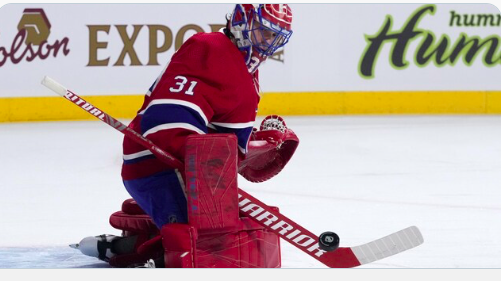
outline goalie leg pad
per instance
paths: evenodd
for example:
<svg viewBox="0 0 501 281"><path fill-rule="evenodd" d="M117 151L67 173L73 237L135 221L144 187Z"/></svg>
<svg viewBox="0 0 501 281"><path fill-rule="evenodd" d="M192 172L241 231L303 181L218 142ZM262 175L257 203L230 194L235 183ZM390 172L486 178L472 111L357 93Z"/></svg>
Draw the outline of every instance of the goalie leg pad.
<svg viewBox="0 0 501 281"><path fill-rule="evenodd" d="M269 232L262 226L252 222L247 218L239 218L237 175L237 168L238 154L236 136L228 134L216 134L218 135L190 136L187 141L185 162L189 223L184 225L176 223L164 225L161 230L163 245L165 249L164 259L166 267L215 268L237 268L241 267L252 268L273 268L280 267L280 251L279 238L276 234Z"/></svg>
<svg viewBox="0 0 501 281"><path fill-rule="evenodd" d="M110 223L113 227L122 231L122 236L115 238L111 243L110 251L114 254L107 260L111 266L122 268L145 264L148 259L155 259L163 256L163 248L160 241L161 237L158 229L151 218L143 211L133 199L126 199L122 205L122 210L114 213L110 217Z"/></svg>
<svg viewBox="0 0 501 281"><path fill-rule="evenodd" d="M192 135L187 138L185 158L186 190L188 201L188 212L190 225L195 227L199 230L222 229L234 229L239 222L238 211L237 174L238 153L237 150L237 139L235 135L231 134L214 134L210 135Z"/></svg>

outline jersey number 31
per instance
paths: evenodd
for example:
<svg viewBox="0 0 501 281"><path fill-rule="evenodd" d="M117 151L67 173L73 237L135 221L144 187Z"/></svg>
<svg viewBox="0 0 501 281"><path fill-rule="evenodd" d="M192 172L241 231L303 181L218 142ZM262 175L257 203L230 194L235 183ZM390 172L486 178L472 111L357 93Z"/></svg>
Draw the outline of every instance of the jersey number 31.
<svg viewBox="0 0 501 281"><path fill-rule="evenodd" d="M174 93L180 92L184 89L186 84L188 81L188 79L186 77L182 76L176 76L175 78L177 87L170 87L169 90ZM186 91L184 93L187 95L193 95L194 93L193 91L196 85L197 85L197 81L192 81L191 80L190 85Z"/></svg>

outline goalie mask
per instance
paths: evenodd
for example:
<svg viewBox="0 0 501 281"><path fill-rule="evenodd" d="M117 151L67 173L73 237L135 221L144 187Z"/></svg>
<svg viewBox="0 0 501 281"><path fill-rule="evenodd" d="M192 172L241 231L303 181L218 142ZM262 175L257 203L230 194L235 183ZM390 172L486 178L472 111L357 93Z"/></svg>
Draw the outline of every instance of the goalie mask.
<svg viewBox="0 0 501 281"><path fill-rule="evenodd" d="M292 34L291 26L292 20L292 13L290 7L286 4L260 4L256 6L252 4L237 4L233 12L229 21L229 28L235 39L238 48L246 53L245 60L250 73L254 72L262 61L264 61L267 57L272 55L286 44Z"/></svg>

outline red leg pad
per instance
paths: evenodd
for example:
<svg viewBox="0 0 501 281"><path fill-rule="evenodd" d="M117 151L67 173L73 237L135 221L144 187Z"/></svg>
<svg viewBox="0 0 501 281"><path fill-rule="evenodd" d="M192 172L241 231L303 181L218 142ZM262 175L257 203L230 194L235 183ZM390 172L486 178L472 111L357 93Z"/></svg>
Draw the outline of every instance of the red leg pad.
<svg viewBox="0 0 501 281"><path fill-rule="evenodd" d="M111 215L109 221L111 226L117 229L124 231L124 233L141 234L158 234L159 230L148 215L141 209L133 199L128 199L123 202L122 206L122 210L116 212Z"/></svg>
<svg viewBox="0 0 501 281"><path fill-rule="evenodd" d="M188 210L189 224L194 227L199 231L210 230L214 230L219 232L223 229L234 229L238 226L239 220L239 213L237 187L237 175L238 163L237 140L236 136L232 134L215 134L211 135L194 135L187 138L185 159L186 189L188 201Z"/></svg>
<svg viewBox="0 0 501 281"><path fill-rule="evenodd" d="M122 237L137 236L133 251L131 253L116 255L109 260L110 265L114 267L127 267L136 264L143 264L150 258L163 257L163 248L161 242L161 237L158 229L149 216L145 214L133 199L128 199L123 202L121 211L118 211L112 214L109 221L112 226L117 229L122 230Z"/></svg>
<svg viewBox="0 0 501 281"><path fill-rule="evenodd" d="M280 250L278 242L278 238L275 234L261 230L253 231L242 231L216 235L212 234L206 235L201 235L197 241L197 267L204 268L278 268L281 266L280 257Z"/></svg>
<svg viewBox="0 0 501 281"><path fill-rule="evenodd" d="M162 240L165 251L164 258L167 267L224 268L276 268L281 266L279 237L275 234L266 230L263 226L244 217L239 217L237 177L237 141L235 136L231 134L218 134L216 135L190 136L187 141L185 163L186 188L188 203L188 225L174 224L165 225L161 230Z"/></svg>
<svg viewBox="0 0 501 281"><path fill-rule="evenodd" d="M162 242L165 251L164 256L165 266L168 268L196 268L196 246L197 232L194 227L184 224L173 223L165 225L161 228Z"/></svg>
<svg viewBox="0 0 501 281"><path fill-rule="evenodd" d="M127 214L134 215L142 215L146 214L139 206L134 199L131 198L124 201L122 205L122 211Z"/></svg>
<svg viewBox="0 0 501 281"><path fill-rule="evenodd" d="M281 264L279 237L275 234L262 229L254 230L247 230L245 225L241 223L241 231L229 232L216 234L212 233L203 233L197 232L195 228L184 224L168 224L163 227L161 231L163 245L165 250L164 257L166 267L177 268L262 268L279 268Z"/></svg>

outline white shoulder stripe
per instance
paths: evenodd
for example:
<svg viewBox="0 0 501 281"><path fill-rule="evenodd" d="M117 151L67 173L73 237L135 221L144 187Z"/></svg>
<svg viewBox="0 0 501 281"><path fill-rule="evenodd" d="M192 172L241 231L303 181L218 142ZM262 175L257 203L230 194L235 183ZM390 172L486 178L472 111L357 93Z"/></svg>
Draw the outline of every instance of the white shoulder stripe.
<svg viewBox="0 0 501 281"><path fill-rule="evenodd" d="M215 122L211 122L211 124L222 127L236 129L241 129L251 127L253 127L254 123L254 121L246 123L227 123Z"/></svg>
<svg viewBox="0 0 501 281"><path fill-rule="evenodd" d="M181 105L190 108L198 113L204 121L206 126L208 124L208 120L201 108L197 105L193 103L185 101L173 99L159 99L155 100L152 100L150 103L143 111L139 112L140 115L147 111L151 106L163 104L168 104Z"/></svg>
<svg viewBox="0 0 501 281"><path fill-rule="evenodd" d="M205 132L204 132L198 128L190 124L186 123L167 123L169 124L164 124L156 126L150 129L143 134L144 138L145 137L149 135L163 130L174 129L178 128L185 129L197 132L199 134L205 134Z"/></svg>
<svg viewBox="0 0 501 281"><path fill-rule="evenodd" d="M148 155L152 155L153 154L152 152L148 150L144 150L136 153L130 154L124 154L123 157L124 160L131 160Z"/></svg>

